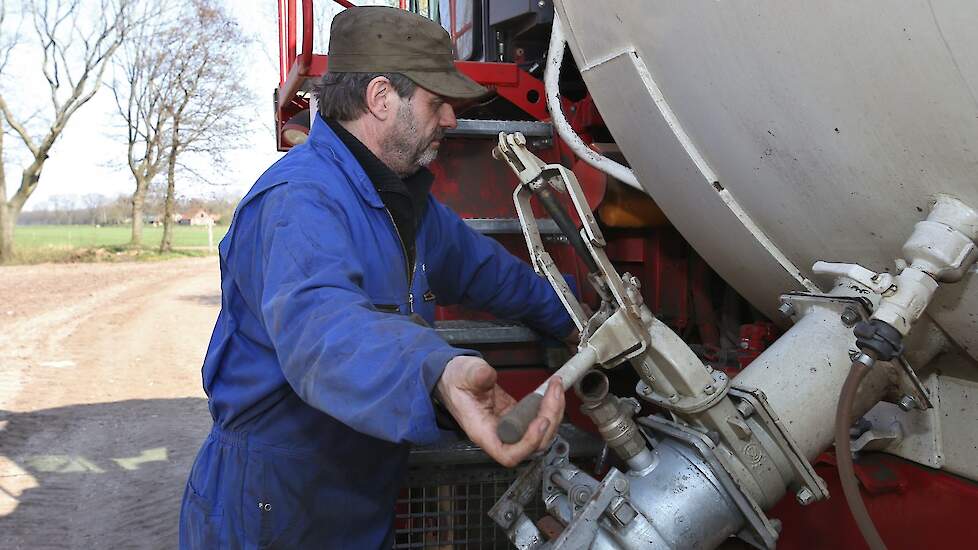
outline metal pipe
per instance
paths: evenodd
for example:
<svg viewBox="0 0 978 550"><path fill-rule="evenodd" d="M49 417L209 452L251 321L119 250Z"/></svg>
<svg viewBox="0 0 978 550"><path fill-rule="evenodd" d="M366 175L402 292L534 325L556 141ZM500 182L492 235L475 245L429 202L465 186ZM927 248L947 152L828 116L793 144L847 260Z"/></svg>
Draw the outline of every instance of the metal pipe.
<svg viewBox="0 0 978 550"><path fill-rule="evenodd" d="M303 0L302 5L303 29L303 38L301 56L298 58L300 63L299 72L302 75L306 75L311 65L314 33L313 17L313 4L312 0Z"/></svg>
<svg viewBox="0 0 978 550"><path fill-rule="evenodd" d="M770 405L790 432L801 453L811 462L832 443L834 436L832 420L835 416L836 398L848 373L851 362L848 352L856 343L851 329L843 324L837 311L827 306L814 306L786 333L776 341L734 379L733 385L763 389ZM875 369L863 384L855 403L856 414L864 414L881 399L889 382L885 369Z"/></svg>
<svg viewBox="0 0 978 550"><path fill-rule="evenodd" d="M581 236L580 231L566 210L548 185L544 183L532 190L534 194L538 197L548 213L568 240L581 260L585 263L590 273L600 273L597 263L589 252Z"/></svg>
<svg viewBox="0 0 978 550"><path fill-rule="evenodd" d="M287 57L285 43L285 29L284 25L286 24L283 4L285 0L279 0L278 5L278 37L279 57L280 79L280 86L284 85L287 73Z"/></svg>
<svg viewBox="0 0 978 550"><path fill-rule="evenodd" d="M287 38L286 43L288 67L292 66L296 58L297 31L296 0L288 0L287 5L287 17L286 24Z"/></svg>
<svg viewBox="0 0 978 550"><path fill-rule="evenodd" d="M544 83L548 109L554 126L558 135L569 147L574 153L588 164L630 186L645 192L632 170L594 151L585 144L566 120L561 107L561 100L559 90L559 76L566 43L559 15L555 12L547 59L547 65L544 77Z"/></svg>
<svg viewBox="0 0 978 550"><path fill-rule="evenodd" d="M638 411L632 406L633 401L627 400L623 401L608 392L609 382L606 374L600 371L592 370L583 376L575 386L575 391L583 402L580 410L591 419L610 448L635 471L645 471L655 460L633 418Z"/></svg>
<svg viewBox="0 0 978 550"><path fill-rule="evenodd" d="M521 440L531 421L536 418L539 408L548 386L549 380L542 384L533 392L524 397L500 419L497 429L497 434L502 442L510 444ZM567 361L553 376L560 376L564 392L575 384L597 361L597 352L592 346L586 346Z"/></svg>

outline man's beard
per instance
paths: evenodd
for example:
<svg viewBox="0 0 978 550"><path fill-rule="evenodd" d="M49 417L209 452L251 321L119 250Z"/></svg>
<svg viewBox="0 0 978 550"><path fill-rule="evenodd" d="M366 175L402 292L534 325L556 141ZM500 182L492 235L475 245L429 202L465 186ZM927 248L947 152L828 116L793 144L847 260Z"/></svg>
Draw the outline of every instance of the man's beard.
<svg viewBox="0 0 978 550"><path fill-rule="evenodd" d="M428 165L436 158L438 150L433 145L433 141L442 139L444 132L439 126L434 132L426 136L422 136L418 128L416 120L407 102L403 102L399 106L394 127L388 135L383 139L381 144L386 156L385 162L394 172L403 177L413 174L420 168Z"/></svg>

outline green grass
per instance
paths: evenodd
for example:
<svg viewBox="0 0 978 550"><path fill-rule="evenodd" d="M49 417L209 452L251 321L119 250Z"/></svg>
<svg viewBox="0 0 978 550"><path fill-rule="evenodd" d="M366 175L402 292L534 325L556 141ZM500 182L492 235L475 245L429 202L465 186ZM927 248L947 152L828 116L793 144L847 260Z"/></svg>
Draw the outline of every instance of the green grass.
<svg viewBox="0 0 978 550"><path fill-rule="evenodd" d="M200 226L174 226L173 251L162 255L157 252L163 232L163 227L143 226L143 246L138 248L128 246L131 236L131 226L108 226L98 227L87 225L34 225L28 226L17 226L14 233L15 253L14 263L77 262L122 261L152 261L194 256L203 256L208 254L207 228ZM213 233L215 248L227 230L227 226L214 226Z"/></svg>
<svg viewBox="0 0 978 550"><path fill-rule="evenodd" d="M21 249L30 249L47 247L60 248L81 248L114 247L127 245L131 238L131 226L125 226L56 225L16 226L14 234L15 246ZM179 225L174 227L173 246L177 248L196 247L204 247L208 245L207 228L202 226L187 226ZM164 232L162 227L143 226L143 244L148 247L157 248ZM227 230L227 226L220 225L213 228L215 247Z"/></svg>

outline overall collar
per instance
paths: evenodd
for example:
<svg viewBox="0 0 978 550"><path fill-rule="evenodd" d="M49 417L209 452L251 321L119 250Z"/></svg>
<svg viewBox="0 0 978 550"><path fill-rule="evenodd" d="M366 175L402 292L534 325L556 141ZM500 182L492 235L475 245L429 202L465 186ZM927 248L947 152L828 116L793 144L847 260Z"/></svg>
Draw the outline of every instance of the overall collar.
<svg viewBox="0 0 978 550"><path fill-rule="evenodd" d="M434 175L426 168L422 168L407 178L402 179L373 154L367 147L335 121L325 121L317 112L307 141L314 150L330 155L347 170L356 189L371 206L382 209L385 205L378 192L394 192L416 197L427 195L434 181Z"/></svg>

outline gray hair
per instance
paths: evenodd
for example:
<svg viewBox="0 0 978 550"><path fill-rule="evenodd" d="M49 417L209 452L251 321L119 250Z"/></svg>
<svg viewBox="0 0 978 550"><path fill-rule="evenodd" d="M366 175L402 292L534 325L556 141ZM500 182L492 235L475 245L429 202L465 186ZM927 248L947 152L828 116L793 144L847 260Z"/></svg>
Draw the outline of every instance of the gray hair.
<svg viewBox="0 0 978 550"><path fill-rule="evenodd" d="M317 98L320 115L325 119L332 119L338 121L349 121L357 118L368 111L365 99L367 85L375 78L382 76L389 80L395 92L402 98L411 98L417 87L415 83L400 73L375 73L353 72L335 73L327 72L313 90Z"/></svg>

